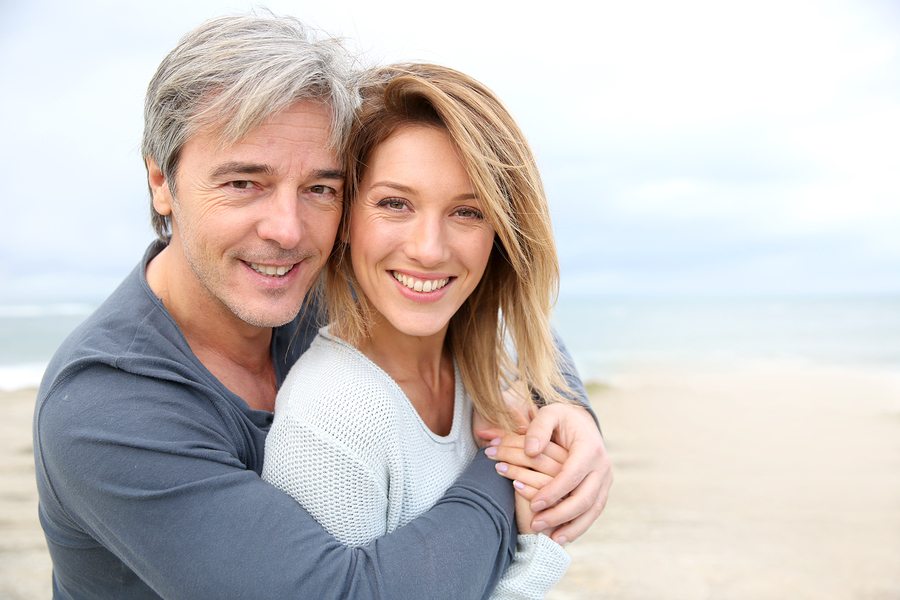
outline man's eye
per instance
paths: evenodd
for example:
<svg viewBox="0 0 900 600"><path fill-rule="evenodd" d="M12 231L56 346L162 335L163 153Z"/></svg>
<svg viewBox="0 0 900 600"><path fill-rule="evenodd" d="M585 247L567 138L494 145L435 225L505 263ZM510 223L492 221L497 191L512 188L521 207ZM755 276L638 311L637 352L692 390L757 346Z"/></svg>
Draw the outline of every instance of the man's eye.
<svg viewBox="0 0 900 600"><path fill-rule="evenodd" d="M235 189L241 190L245 190L253 188L253 182L248 180L235 180L237 181L232 181L228 183L229 186Z"/></svg>
<svg viewBox="0 0 900 600"><path fill-rule="evenodd" d="M322 185L315 185L310 188L310 192L314 194L321 195L332 194L330 195L336 194L336 190L330 186Z"/></svg>

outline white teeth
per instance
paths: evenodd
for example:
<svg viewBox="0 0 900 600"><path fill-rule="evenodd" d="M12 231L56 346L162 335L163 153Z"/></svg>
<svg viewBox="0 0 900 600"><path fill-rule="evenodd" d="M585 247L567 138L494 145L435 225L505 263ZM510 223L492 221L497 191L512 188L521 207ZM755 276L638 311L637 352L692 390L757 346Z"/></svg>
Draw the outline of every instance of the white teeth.
<svg viewBox="0 0 900 600"><path fill-rule="evenodd" d="M283 276L292 269L294 265L288 266L280 266L266 265L255 263L248 263L251 268L257 272L269 276L274 276L279 277Z"/></svg>
<svg viewBox="0 0 900 600"><path fill-rule="evenodd" d="M449 278L444 278L436 280L425 280L417 279L395 271L392 274L394 278L406 287L415 291L427 293L435 291L442 288L449 282Z"/></svg>

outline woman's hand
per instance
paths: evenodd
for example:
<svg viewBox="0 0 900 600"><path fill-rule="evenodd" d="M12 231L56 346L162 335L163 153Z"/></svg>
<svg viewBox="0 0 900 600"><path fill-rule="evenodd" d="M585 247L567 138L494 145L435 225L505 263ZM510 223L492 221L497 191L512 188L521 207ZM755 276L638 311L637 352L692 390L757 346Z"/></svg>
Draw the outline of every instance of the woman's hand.
<svg viewBox="0 0 900 600"><path fill-rule="evenodd" d="M497 468L500 474L521 484L516 486L519 493L531 500L531 508L535 514L530 530L551 532L551 537L559 543L564 544L580 537L601 514L605 506L612 481L611 463L596 424L588 411L579 405L555 403L539 409L527 429L525 436L498 436L499 441L495 438L486 454L498 462ZM567 451L567 456L563 457L556 448Z"/></svg>
<svg viewBox="0 0 900 600"><path fill-rule="evenodd" d="M553 480L559 473L569 454L561 447L551 442L544 452L535 457L528 456L524 450L525 436L520 434L508 434L501 438L494 439L485 451L486 455L495 459L502 453L505 461L497 464L497 471L511 479L516 490L516 514L517 526L520 533L537 533L533 526L534 513L531 507L531 501L540 489ZM544 529L544 533L550 535L553 529Z"/></svg>

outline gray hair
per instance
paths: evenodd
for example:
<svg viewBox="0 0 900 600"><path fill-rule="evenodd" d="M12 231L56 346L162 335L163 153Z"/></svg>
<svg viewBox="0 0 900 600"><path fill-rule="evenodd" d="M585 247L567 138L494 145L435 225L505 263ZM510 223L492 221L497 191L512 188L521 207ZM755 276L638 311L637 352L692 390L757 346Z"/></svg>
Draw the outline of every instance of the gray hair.
<svg viewBox="0 0 900 600"><path fill-rule="evenodd" d="M185 36L160 64L148 87L145 103L142 151L144 159L152 158L164 174L173 193L180 152L187 140L199 130L212 127L224 144L236 142L268 118L300 100L320 100L331 107L332 117L330 147L339 152L343 149L359 100L356 69L352 58L338 40L331 38L316 39L305 25L291 17L246 15L220 17L206 22ZM167 241L171 232L169 219L153 210L151 197L151 223L160 240Z"/></svg>

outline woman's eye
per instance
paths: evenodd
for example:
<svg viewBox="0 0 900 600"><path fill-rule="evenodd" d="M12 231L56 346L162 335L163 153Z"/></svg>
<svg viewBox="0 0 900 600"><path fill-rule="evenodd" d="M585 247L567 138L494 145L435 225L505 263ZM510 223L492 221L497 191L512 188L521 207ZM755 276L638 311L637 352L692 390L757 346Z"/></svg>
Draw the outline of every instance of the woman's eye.
<svg viewBox="0 0 900 600"><path fill-rule="evenodd" d="M476 209L469 207L458 208L456 212L457 216L468 219L476 219L480 220L484 218L484 216L482 212Z"/></svg>
<svg viewBox="0 0 900 600"><path fill-rule="evenodd" d="M406 201L402 199L396 198L387 198L382 200L378 204L378 206L388 208L388 209L397 211L402 210L406 207Z"/></svg>

